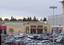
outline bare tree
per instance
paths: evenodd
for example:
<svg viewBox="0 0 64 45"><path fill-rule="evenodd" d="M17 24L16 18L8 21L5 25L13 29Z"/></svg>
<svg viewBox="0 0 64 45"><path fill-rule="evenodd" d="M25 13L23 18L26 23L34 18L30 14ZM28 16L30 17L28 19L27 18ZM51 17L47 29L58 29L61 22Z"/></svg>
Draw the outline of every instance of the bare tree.
<svg viewBox="0 0 64 45"><path fill-rule="evenodd" d="M23 21L27 21L27 20L24 16Z"/></svg>
<svg viewBox="0 0 64 45"><path fill-rule="evenodd" d="M29 17L29 21L32 21L32 19L33 18Z"/></svg>
<svg viewBox="0 0 64 45"><path fill-rule="evenodd" d="M36 17L34 15L33 20L34 21L38 21Z"/></svg>
<svg viewBox="0 0 64 45"><path fill-rule="evenodd" d="M0 21L3 21L2 17L1 19L0 17Z"/></svg>
<svg viewBox="0 0 64 45"><path fill-rule="evenodd" d="M9 19L7 18L5 18L4 21L9 21Z"/></svg>
<svg viewBox="0 0 64 45"><path fill-rule="evenodd" d="M32 19L33 18L29 17L28 16L27 21L32 21Z"/></svg>
<svg viewBox="0 0 64 45"><path fill-rule="evenodd" d="M11 17L10 21L17 21L17 19L12 16Z"/></svg>
<svg viewBox="0 0 64 45"><path fill-rule="evenodd" d="M47 18L44 17L43 21L47 21Z"/></svg>

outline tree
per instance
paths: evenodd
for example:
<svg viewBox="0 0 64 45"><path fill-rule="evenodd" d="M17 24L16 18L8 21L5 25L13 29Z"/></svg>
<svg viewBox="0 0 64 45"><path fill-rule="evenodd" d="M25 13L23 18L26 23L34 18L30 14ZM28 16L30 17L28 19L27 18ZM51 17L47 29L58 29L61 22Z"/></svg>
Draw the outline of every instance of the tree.
<svg viewBox="0 0 64 45"><path fill-rule="evenodd" d="M29 21L30 20L28 16L27 21Z"/></svg>
<svg viewBox="0 0 64 45"><path fill-rule="evenodd" d="M14 19L13 15L12 17L11 15L11 19Z"/></svg>
<svg viewBox="0 0 64 45"><path fill-rule="evenodd" d="M27 21L32 21L32 19L33 18L29 17L28 16Z"/></svg>
<svg viewBox="0 0 64 45"><path fill-rule="evenodd" d="M10 21L17 21L17 19L15 19L12 15Z"/></svg>
<svg viewBox="0 0 64 45"><path fill-rule="evenodd" d="M27 20L24 16L23 21L27 21Z"/></svg>
<svg viewBox="0 0 64 45"><path fill-rule="evenodd" d="M9 21L9 19L7 18L5 18L4 21Z"/></svg>
<svg viewBox="0 0 64 45"><path fill-rule="evenodd" d="M32 21L32 19L33 18L29 17L29 21Z"/></svg>
<svg viewBox="0 0 64 45"><path fill-rule="evenodd" d="M34 15L33 20L33 21L37 21L36 17Z"/></svg>
<svg viewBox="0 0 64 45"><path fill-rule="evenodd" d="M40 20L41 21L43 21L42 17Z"/></svg>
<svg viewBox="0 0 64 45"><path fill-rule="evenodd" d="M1 19L0 17L0 21L3 21L2 17Z"/></svg>
<svg viewBox="0 0 64 45"><path fill-rule="evenodd" d="M44 17L43 21L47 21L46 17L45 19Z"/></svg>

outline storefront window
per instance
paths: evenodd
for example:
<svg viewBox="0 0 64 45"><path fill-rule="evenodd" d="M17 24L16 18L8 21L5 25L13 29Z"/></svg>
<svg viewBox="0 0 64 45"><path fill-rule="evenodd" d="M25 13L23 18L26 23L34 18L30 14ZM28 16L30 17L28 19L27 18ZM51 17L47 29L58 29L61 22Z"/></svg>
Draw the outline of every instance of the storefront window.
<svg viewBox="0 0 64 45"><path fill-rule="evenodd" d="M36 34L36 29L31 29L31 34Z"/></svg>
<svg viewBox="0 0 64 45"><path fill-rule="evenodd" d="M36 34L36 27L37 26L33 25L31 27L31 34Z"/></svg>
<svg viewBox="0 0 64 45"><path fill-rule="evenodd" d="M26 27L26 33L29 33L29 27Z"/></svg>
<svg viewBox="0 0 64 45"><path fill-rule="evenodd" d="M42 34L43 33L43 29L37 29L37 34Z"/></svg>
<svg viewBox="0 0 64 45"><path fill-rule="evenodd" d="M44 30L46 34L47 32L47 27L44 27Z"/></svg>
<svg viewBox="0 0 64 45"><path fill-rule="evenodd" d="M42 25L38 25L37 30L37 34L42 34L43 32L43 26Z"/></svg>

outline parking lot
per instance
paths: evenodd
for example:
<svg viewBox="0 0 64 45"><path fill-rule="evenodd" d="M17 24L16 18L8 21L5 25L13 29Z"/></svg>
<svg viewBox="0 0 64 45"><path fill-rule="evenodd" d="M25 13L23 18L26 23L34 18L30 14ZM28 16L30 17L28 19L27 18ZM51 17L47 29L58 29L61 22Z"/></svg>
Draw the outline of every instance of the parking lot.
<svg viewBox="0 0 64 45"><path fill-rule="evenodd" d="M54 44L51 42L49 43L34 43L22 44L9 44L1 43L1 45L52 45ZM62 45L64 44L56 43L54 45Z"/></svg>
<svg viewBox="0 0 64 45"><path fill-rule="evenodd" d="M63 45L63 43L55 42L55 41L53 42L53 41L49 40L49 38L47 36L44 36L45 38L39 37L37 38L37 36L31 36L29 35L29 36L20 36L21 35L7 36L6 38L2 37L2 42L1 45L53 45L54 44L54 45ZM47 37L47 38L46 37ZM52 40L53 40L53 39Z"/></svg>

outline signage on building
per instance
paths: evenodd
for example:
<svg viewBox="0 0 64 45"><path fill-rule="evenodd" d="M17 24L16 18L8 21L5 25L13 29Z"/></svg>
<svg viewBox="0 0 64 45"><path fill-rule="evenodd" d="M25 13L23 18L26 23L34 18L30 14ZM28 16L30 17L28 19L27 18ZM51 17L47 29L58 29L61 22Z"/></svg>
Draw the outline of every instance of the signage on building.
<svg viewBox="0 0 64 45"><path fill-rule="evenodd" d="M0 26L0 30L6 30L8 28L5 26Z"/></svg>

